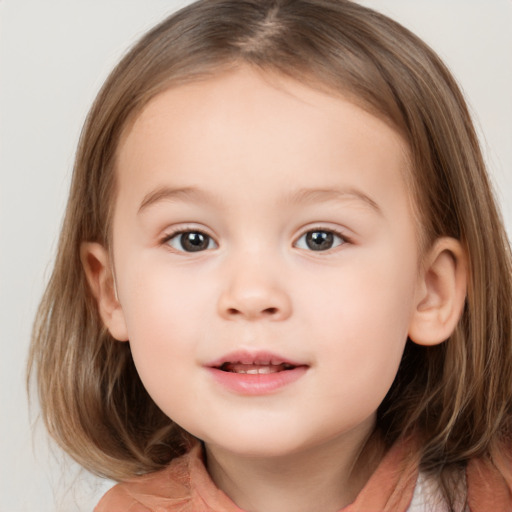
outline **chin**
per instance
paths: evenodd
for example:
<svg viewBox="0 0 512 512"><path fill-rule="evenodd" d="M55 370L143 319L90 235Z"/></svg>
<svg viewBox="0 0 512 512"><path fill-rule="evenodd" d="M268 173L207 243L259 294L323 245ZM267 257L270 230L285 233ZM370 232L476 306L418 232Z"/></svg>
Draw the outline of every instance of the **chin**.
<svg viewBox="0 0 512 512"><path fill-rule="evenodd" d="M268 429L255 429L258 431L252 432L238 432L231 430L228 436L210 436L200 437L206 444L237 456L247 458L280 458L295 455L307 450L319 442L302 437L292 437L289 432L282 432L281 435L276 435L276 430Z"/></svg>

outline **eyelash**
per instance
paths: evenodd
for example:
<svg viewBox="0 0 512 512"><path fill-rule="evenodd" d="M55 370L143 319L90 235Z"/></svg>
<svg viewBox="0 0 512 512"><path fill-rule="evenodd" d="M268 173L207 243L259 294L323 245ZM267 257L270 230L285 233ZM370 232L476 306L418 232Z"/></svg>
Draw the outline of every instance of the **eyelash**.
<svg viewBox="0 0 512 512"><path fill-rule="evenodd" d="M317 251L310 249L311 252L321 252L328 253L340 246L344 245L352 242L347 235L340 230L332 228L328 228L317 226L318 227L310 228L304 232L298 237L294 243L294 246L296 246L297 242L309 233L317 233L319 232L332 234L333 235L341 240L341 243L324 251Z"/></svg>
<svg viewBox="0 0 512 512"><path fill-rule="evenodd" d="M203 252L206 250L211 250L211 246L205 249L201 249L197 251L187 251L183 249L177 249L170 246L169 242L180 235L183 235L188 233L192 233L201 235L213 243L218 247L218 245L210 235L203 230L190 228L191 229L178 229L167 234L162 238L161 243L163 245L168 245L177 252L187 253L198 252ZM311 233L319 232L331 234L340 239L341 241L339 244L326 250L320 250L316 251L313 249L308 249L312 252L329 252L337 247L351 242L350 238L346 236L346 234L339 230L331 228L319 227L314 227L305 231L298 237L294 243L294 246L305 236Z"/></svg>
<svg viewBox="0 0 512 512"><path fill-rule="evenodd" d="M173 239L179 236L179 235L183 235L189 233L199 234L208 239L217 245L214 241L212 236L200 229L191 228L185 229L178 229L169 233L165 235L161 241L161 244L164 245L166 244L177 252L188 253L195 252L193 251L189 251L177 249L172 247L169 242ZM201 251L194 251L197 252L203 252Z"/></svg>

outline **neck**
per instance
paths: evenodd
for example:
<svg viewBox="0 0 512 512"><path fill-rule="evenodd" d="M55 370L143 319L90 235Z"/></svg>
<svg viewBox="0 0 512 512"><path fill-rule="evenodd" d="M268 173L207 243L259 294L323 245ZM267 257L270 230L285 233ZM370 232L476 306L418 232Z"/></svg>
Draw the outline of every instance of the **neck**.
<svg viewBox="0 0 512 512"><path fill-rule="evenodd" d="M252 512L309 512L321 510L325 512L334 512L339 510L353 502L372 474L383 456L383 446L378 436L371 436L369 440L367 434L357 446L348 442L341 442L337 439L298 453L266 458L234 455L214 446L206 446L207 468L215 484L222 490L242 509Z"/></svg>

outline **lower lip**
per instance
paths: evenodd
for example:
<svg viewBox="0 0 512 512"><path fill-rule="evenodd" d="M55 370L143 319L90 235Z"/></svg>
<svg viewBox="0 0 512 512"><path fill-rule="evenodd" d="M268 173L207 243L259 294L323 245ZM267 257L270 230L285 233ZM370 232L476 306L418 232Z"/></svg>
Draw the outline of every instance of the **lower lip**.
<svg viewBox="0 0 512 512"><path fill-rule="evenodd" d="M207 368L214 379L224 387L233 392L244 395L264 395L273 393L291 384L299 379L307 372L307 366L299 366L292 369L273 373L263 374L246 374L222 371L216 368Z"/></svg>

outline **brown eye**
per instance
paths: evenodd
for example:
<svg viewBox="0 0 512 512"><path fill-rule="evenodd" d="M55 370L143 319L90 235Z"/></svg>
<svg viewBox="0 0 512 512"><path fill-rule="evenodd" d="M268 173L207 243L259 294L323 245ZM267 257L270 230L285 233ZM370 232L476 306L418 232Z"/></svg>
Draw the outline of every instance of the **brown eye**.
<svg viewBox="0 0 512 512"><path fill-rule="evenodd" d="M341 236L330 230L311 230L300 237L296 244L298 248L306 249L314 251L326 251L334 247L341 245L347 241Z"/></svg>
<svg viewBox="0 0 512 512"><path fill-rule="evenodd" d="M166 241L166 243L176 250L183 252L197 252L215 248L217 247L212 238L208 235L199 231L187 231L178 233L170 237Z"/></svg>

